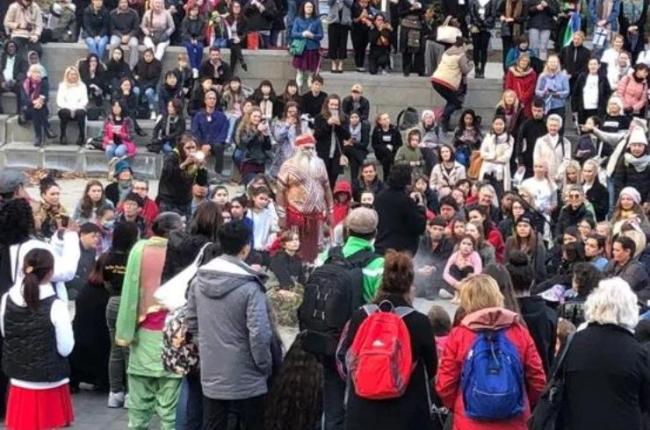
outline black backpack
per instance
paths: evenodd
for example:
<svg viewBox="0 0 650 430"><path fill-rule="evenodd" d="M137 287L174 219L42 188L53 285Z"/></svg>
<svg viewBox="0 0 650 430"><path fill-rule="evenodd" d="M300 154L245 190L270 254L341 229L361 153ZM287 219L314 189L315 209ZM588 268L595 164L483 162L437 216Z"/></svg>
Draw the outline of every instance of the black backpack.
<svg viewBox="0 0 650 430"><path fill-rule="evenodd" d="M416 109L412 107L408 107L399 112L397 119L397 126L399 130L404 131L409 129L418 125L419 121L419 117L418 113Z"/></svg>
<svg viewBox="0 0 650 430"><path fill-rule="evenodd" d="M364 304L363 297L363 268L378 256L370 250L362 250L346 258L343 255L341 246L330 249L328 258L323 265L317 268L309 278L305 286L303 301L298 310L300 330L305 332L303 340L303 350L320 355L334 355L342 330L354 311Z"/></svg>

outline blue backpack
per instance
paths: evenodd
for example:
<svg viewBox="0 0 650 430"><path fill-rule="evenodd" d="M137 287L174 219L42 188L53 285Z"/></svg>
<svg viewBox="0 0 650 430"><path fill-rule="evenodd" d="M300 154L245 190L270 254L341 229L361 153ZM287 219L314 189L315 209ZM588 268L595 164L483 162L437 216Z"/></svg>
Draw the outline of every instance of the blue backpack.
<svg viewBox="0 0 650 430"><path fill-rule="evenodd" d="M523 366L517 350L508 338L503 330L495 331L482 331L478 333L475 341L467 355L462 369L461 384L465 413L467 417L476 420L499 420L508 419L521 414L524 409L524 375Z"/></svg>

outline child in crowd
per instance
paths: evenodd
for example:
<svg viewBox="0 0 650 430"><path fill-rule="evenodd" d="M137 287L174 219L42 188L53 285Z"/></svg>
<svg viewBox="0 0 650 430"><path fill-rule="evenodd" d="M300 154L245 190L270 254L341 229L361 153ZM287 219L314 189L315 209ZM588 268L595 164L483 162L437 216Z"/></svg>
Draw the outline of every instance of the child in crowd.
<svg viewBox="0 0 650 430"><path fill-rule="evenodd" d="M413 191L418 193L424 198L423 204L432 215L439 212L439 201L437 193L429 187L429 178L423 175L419 175L414 177L413 187Z"/></svg>
<svg viewBox="0 0 650 430"><path fill-rule="evenodd" d="M305 268L297 252L300 247L300 241L298 231L290 230L283 231L279 237L281 250L271 257L270 264L270 269L278 280L280 289L290 289L297 284L304 285L306 280Z"/></svg>
<svg viewBox="0 0 650 430"><path fill-rule="evenodd" d="M243 221L250 233L249 244L253 250L253 242L254 222L252 218L247 216L249 201L246 195L242 194L233 198L230 203L230 208L231 220L236 221Z"/></svg>
<svg viewBox="0 0 650 430"><path fill-rule="evenodd" d="M253 221L253 248L263 266L268 266L269 262L269 248L275 239L276 233L279 230L277 214L269 207L269 197L270 191L265 187L252 188L252 205L251 210L245 215Z"/></svg>
<svg viewBox="0 0 650 430"><path fill-rule="evenodd" d="M438 360L440 360L452 327L452 322L450 317L446 310L441 306L437 305L433 305L427 314L427 316L431 324L435 338L435 342Z"/></svg>
<svg viewBox="0 0 650 430"><path fill-rule="evenodd" d="M10 384L5 424L8 429L48 429L68 427L73 422L74 414L69 385L70 370L67 357L73 351L74 339L71 320L66 303L57 297L51 282L54 271L54 257L49 251L36 247L26 254L21 270L24 275L22 283L13 285L0 303L0 327L3 338L3 371L10 380Z"/></svg>
<svg viewBox="0 0 650 430"><path fill-rule="evenodd" d="M395 156L394 163L396 164L408 164L412 169L412 174L415 176L419 176L424 174L424 158L420 149L421 134L419 130L410 130L407 136L407 144L399 147Z"/></svg>
<svg viewBox="0 0 650 430"><path fill-rule="evenodd" d="M350 183L346 180L341 180L336 183L333 192L334 201L333 212L333 224L335 226L342 222L348 214L352 200L352 188Z"/></svg>
<svg viewBox="0 0 650 430"><path fill-rule="evenodd" d="M359 202L362 206L370 208L374 208L374 206L375 196L373 192L368 190L366 190L361 193Z"/></svg>
<svg viewBox="0 0 650 430"><path fill-rule="evenodd" d="M482 273L482 261L480 256L476 250L476 242L473 236L465 234L459 242L458 250L452 254L448 260L443 273L443 278L445 282L455 290L455 295L454 300L457 301L458 293L457 288L461 281L472 274L478 274Z"/></svg>
<svg viewBox="0 0 650 430"><path fill-rule="evenodd" d="M223 206L229 202L229 192L226 186L222 185L217 185L211 190L210 195L210 200L218 204Z"/></svg>

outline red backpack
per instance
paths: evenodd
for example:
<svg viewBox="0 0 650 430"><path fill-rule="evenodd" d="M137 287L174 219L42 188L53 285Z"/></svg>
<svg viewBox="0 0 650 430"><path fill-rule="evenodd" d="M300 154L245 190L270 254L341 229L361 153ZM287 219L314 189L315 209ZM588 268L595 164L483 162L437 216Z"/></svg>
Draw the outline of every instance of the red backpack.
<svg viewBox="0 0 650 430"><path fill-rule="evenodd" d="M355 336L346 358L347 366L356 393L359 397L372 400L377 400L401 397L407 388L413 368L410 334L402 319L415 310L408 307L395 307L389 302L385 301L378 305L366 305L362 307L368 316L361 324Z"/></svg>

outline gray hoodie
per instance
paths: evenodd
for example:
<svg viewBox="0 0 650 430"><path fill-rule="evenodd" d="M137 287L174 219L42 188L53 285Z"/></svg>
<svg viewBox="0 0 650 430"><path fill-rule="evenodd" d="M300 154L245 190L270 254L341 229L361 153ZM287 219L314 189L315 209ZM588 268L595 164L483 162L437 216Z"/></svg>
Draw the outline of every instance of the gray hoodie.
<svg viewBox="0 0 650 430"><path fill-rule="evenodd" d="M225 255L214 259L199 269L196 279L189 288L187 321L189 330L194 337L198 336L201 378L203 393L207 398L223 400L234 400L245 399L265 394L267 390L267 378L271 375L272 363L271 348L272 330L264 287L260 276L247 265L236 258Z"/></svg>

